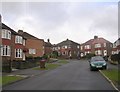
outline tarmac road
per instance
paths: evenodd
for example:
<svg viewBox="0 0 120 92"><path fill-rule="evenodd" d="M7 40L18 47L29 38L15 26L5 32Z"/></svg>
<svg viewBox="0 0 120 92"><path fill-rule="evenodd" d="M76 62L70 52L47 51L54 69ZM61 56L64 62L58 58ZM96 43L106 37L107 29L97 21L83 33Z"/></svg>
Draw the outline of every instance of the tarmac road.
<svg viewBox="0 0 120 92"><path fill-rule="evenodd" d="M20 81L10 85L4 87L3 90L115 90L109 82L101 75L99 71L90 71L89 66L89 62L81 60L71 60L70 63L63 65L55 69L44 73L40 75L34 76L30 78Z"/></svg>

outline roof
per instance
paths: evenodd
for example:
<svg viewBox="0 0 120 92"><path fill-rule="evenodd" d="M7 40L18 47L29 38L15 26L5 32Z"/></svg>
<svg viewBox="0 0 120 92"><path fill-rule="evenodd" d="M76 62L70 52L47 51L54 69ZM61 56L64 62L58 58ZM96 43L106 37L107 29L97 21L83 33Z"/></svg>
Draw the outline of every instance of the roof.
<svg viewBox="0 0 120 92"><path fill-rule="evenodd" d="M88 45L86 44L90 44L101 43L111 43L111 42L103 38L97 38L95 39L91 39L84 43L84 44Z"/></svg>
<svg viewBox="0 0 120 92"><path fill-rule="evenodd" d="M57 44L58 46L69 45L76 44L77 45L81 45L71 40L67 39L67 40L61 42Z"/></svg>
<svg viewBox="0 0 120 92"><path fill-rule="evenodd" d="M3 23L2 24L2 29L5 29L10 30L13 35L17 35L21 36L25 39L21 34L19 34L15 31Z"/></svg>
<svg viewBox="0 0 120 92"><path fill-rule="evenodd" d="M22 33L23 37L25 37L27 39L32 39L41 40L45 41L42 39L40 39L26 32L24 32Z"/></svg>
<svg viewBox="0 0 120 92"><path fill-rule="evenodd" d="M10 30L12 34L19 35L19 34L9 27L3 23L2 24L2 29L5 29Z"/></svg>
<svg viewBox="0 0 120 92"><path fill-rule="evenodd" d="M45 42L45 47L52 47L53 45L49 42Z"/></svg>

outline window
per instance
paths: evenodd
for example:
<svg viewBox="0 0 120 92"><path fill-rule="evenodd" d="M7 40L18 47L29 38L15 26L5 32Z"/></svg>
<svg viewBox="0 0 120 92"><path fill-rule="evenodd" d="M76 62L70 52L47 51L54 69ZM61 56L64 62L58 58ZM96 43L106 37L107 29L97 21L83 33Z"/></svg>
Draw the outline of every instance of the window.
<svg viewBox="0 0 120 92"><path fill-rule="evenodd" d="M9 39L11 39L11 31L4 29L2 31L2 38Z"/></svg>
<svg viewBox="0 0 120 92"><path fill-rule="evenodd" d="M90 45L85 45L85 49L90 49Z"/></svg>
<svg viewBox="0 0 120 92"><path fill-rule="evenodd" d="M102 54L101 50L97 50L96 52L95 50L95 55L101 55Z"/></svg>
<svg viewBox="0 0 120 92"><path fill-rule="evenodd" d="M67 46L64 47L67 48Z"/></svg>
<svg viewBox="0 0 120 92"><path fill-rule="evenodd" d="M22 44L23 42L23 38L20 36L16 36L15 39L15 43L18 43Z"/></svg>
<svg viewBox="0 0 120 92"><path fill-rule="evenodd" d="M29 54L36 54L36 49L29 49Z"/></svg>
<svg viewBox="0 0 120 92"><path fill-rule="evenodd" d="M60 47L58 47L58 50L60 50Z"/></svg>
<svg viewBox="0 0 120 92"><path fill-rule="evenodd" d="M1 49L1 56L10 56L10 46L3 45L3 47Z"/></svg>
<svg viewBox="0 0 120 92"><path fill-rule="evenodd" d="M18 58L22 58L22 49L15 49L15 57Z"/></svg>
<svg viewBox="0 0 120 92"><path fill-rule="evenodd" d="M101 47L101 44L97 43L99 44L95 44L95 48L97 48Z"/></svg>
<svg viewBox="0 0 120 92"><path fill-rule="evenodd" d="M77 47L79 50L79 45Z"/></svg>
<svg viewBox="0 0 120 92"><path fill-rule="evenodd" d="M104 43L104 47L106 47L106 43Z"/></svg>
<svg viewBox="0 0 120 92"><path fill-rule="evenodd" d="M25 46L25 40L23 40L23 46Z"/></svg>
<svg viewBox="0 0 120 92"><path fill-rule="evenodd" d="M104 50L104 56L107 56L107 50Z"/></svg>
<svg viewBox="0 0 120 92"><path fill-rule="evenodd" d="M83 50L83 46L81 46L81 50Z"/></svg>

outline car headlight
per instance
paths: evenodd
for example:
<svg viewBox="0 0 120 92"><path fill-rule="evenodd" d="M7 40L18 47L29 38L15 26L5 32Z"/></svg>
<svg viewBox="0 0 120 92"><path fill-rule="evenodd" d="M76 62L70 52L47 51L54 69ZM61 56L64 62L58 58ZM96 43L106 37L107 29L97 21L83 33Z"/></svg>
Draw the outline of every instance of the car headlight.
<svg viewBox="0 0 120 92"><path fill-rule="evenodd" d="M91 64L91 66L96 66L93 64Z"/></svg>
<svg viewBox="0 0 120 92"><path fill-rule="evenodd" d="M105 65L106 65L106 63L102 64Z"/></svg>

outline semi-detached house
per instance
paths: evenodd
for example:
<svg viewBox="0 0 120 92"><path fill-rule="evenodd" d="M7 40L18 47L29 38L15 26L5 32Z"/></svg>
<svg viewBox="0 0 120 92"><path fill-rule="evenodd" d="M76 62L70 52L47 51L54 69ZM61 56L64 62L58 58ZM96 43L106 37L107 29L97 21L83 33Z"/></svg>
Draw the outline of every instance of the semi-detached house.
<svg viewBox="0 0 120 92"><path fill-rule="evenodd" d="M1 55L2 59L3 67L6 66L10 66L11 68L11 61L17 61L15 60L20 61L25 61L25 52L26 54L25 49L25 43L26 39L21 35L16 32L12 29L3 23L2 22L1 33L2 42L1 46L2 44L1 49Z"/></svg>
<svg viewBox="0 0 120 92"><path fill-rule="evenodd" d="M44 40L42 39L40 39L26 32L23 32L23 30L18 30L18 33L24 37L25 39L26 37L26 46L25 46L27 49L28 50L26 54L26 57L40 57L44 55Z"/></svg>
<svg viewBox="0 0 120 92"><path fill-rule="evenodd" d="M90 53L97 55L106 56L108 56L112 54L111 51L112 53L112 43L109 41L101 37L98 38L98 36L94 36L94 39L91 39L82 44L81 45L81 57L82 57Z"/></svg>

